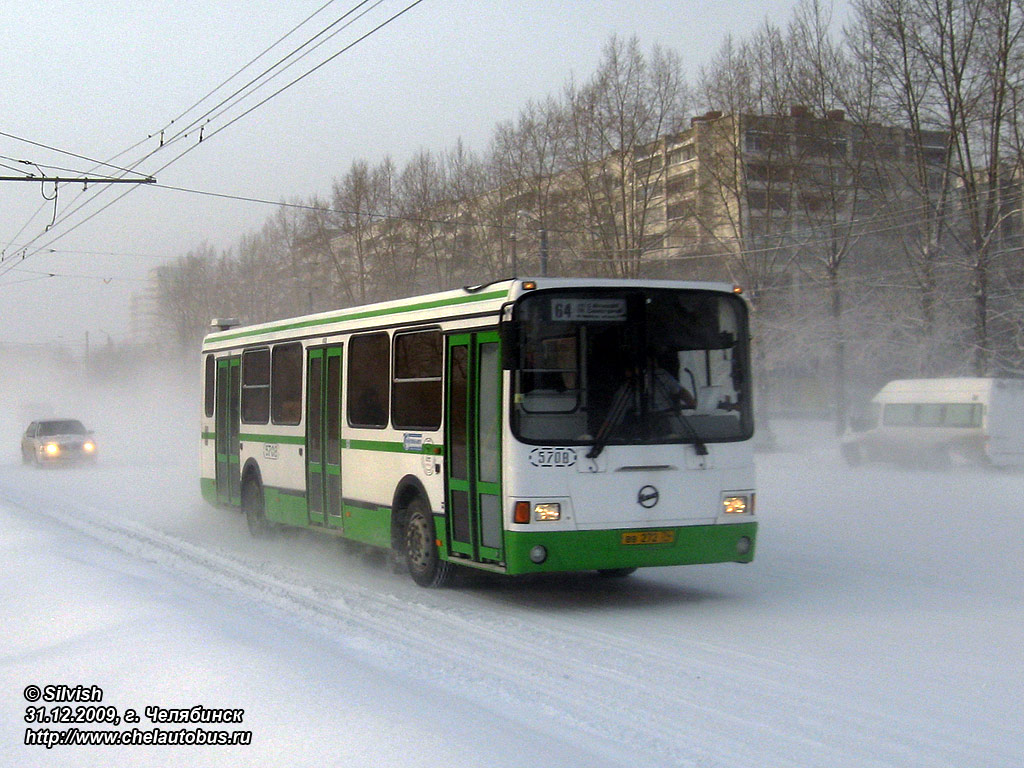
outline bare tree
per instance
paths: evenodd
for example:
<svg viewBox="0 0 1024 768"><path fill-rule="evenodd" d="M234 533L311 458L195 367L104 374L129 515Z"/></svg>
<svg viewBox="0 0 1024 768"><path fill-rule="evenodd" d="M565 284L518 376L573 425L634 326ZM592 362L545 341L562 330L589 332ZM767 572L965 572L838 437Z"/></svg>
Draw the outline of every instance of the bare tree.
<svg viewBox="0 0 1024 768"><path fill-rule="evenodd" d="M489 153L489 165L492 171L490 221L492 227L491 240L498 244L496 274L513 274L523 270L527 256L525 245L532 245L528 251L539 252L539 243L533 243L525 233L526 229L543 229L557 240L556 248L572 250L576 243L572 237L560 237L571 224L566 214L566 207L572 194L566 187L563 173L566 156L565 139L565 110L562 104L550 97L544 102L529 102L514 123L509 122L498 125ZM564 271L569 267L563 263L560 268Z"/></svg>
<svg viewBox="0 0 1024 768"><path fill-rule="evenodd" d="M195 348L203 336L211 318L216 311L213 296L217 296L219 286L215 278L217 270L218 257L213 247L205 242L170 264L159 267L155 270L155 290L159 319L174 329L175 336L182 350Z"/></svg>
<svg viewBox="0 0 1024 768"><path fill-rule="evenodd" d="M937 196L931 212L935 226L923 228L922 269L925 291L925 321L933 322L936 299L936 269L944 248L968 272L970 283L971 366L977 375L991 371L996 361L989 325L992 315L992 282L1003 224L1010 216L1003 193L1019 164L1018 104L1015 96L1022 83L1022 8L1017 0L860 0L856 7L858 26L875 30L870 37L862 31L862 56L871 55L881 61L882 97L887 99L895 114L911 125L922 140L914 149L919 161L918 186L925 191L954 178L956 183ZM939 132L948 139L944 147L934 146L927 129Z"/></svg>
<svg viewBox="0 0 1024 768"><path fill-rule="evenodd" d="M438 289L451 283L449 267L446 263L448 226L446 221L448 200L446 193L446 181L443 165L433 153L427 150L421 150L404 167L399 178L403 214L408 222L410 256L418 271L421 288Z"/></svg>
<svg viewBox="0 0 1024 768"><path fill-rule="evenodd" d="M332 205L339 230L344 236L344 258L351 265L348 274L353 286L352 292L357 303L366 303L372 295L373 242L378 208L381 203L381 194L369 164L362 159L353 162L347 173L332 184Z"/></svg>
<svg viewBox="0 0 1024 768"><path fill-rule="evenodd" d="M582 250L595 252L605 258L606 274L638 276L645 251L651 244L648 239L655 197L663 186L665 166L661 137L678 132L684 124L688 92L678 57L657 47L646 58L635 37L626 43L614 36L604 48L604 56L596 74L582 85L570 84L564 93L567 105L566 166L573 169L576 187L583 198L583 206L575 222L587 245Z"/></svg>

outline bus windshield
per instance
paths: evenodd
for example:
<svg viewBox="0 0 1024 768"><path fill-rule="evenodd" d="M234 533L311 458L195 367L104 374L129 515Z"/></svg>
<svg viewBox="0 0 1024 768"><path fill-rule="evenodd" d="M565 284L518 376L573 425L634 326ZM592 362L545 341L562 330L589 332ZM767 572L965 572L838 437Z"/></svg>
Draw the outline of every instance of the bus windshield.
<svg viewBox="0 0 1024 768"><path fill-rule="evenodd" d="M522 297L516 306L511 336L513 360L512 424L516 436L526 443L545 445L591 445L594 456L607 445L666 443L693 443L703 452L705 443L748 439L753 433L751 406L746 305L736 296L704 290L651 288L645 289L591 289L540 291Z"/></svg>

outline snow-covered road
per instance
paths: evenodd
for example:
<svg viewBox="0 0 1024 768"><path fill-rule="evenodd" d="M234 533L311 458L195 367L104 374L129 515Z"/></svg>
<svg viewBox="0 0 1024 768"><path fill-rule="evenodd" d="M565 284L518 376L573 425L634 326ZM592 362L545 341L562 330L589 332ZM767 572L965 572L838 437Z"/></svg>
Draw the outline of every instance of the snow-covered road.
<svg viewBox="0 0 1024 768"><path fill-rule="evenodd" d="M93 469L37 471L0 454L0 552L5 566L0 591L5 641L0 652L0 765L210 765L723 766L1005 768L1024 765L1024 725L1018 707L1024 684L1024 493L1024 475L964 467L934 474L874 465L852 470L843 465L826 426L782 424L779 451L759 456L759 550L754 564L645 570L622 582L580 575L511 580L472 574L448 590L423 590L389 568L384 558L301 532L252 541L240 516L208 507L198 497L194 452L182 457L173 434L154 452L125 441ZM25 747L25 685L49 683L99 685L106 704L121 707L242 707L253 744L242 747Z"/></svg>

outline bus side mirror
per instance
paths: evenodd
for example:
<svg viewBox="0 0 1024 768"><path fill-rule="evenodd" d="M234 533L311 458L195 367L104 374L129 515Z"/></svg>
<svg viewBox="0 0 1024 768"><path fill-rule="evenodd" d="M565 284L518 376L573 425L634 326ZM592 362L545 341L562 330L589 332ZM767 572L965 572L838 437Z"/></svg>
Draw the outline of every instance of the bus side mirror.
<svg viewBox="0 0 1024 768"><path fill-rule="evenodd" d="M520 354L520 337L521 327L518 321L510 320L501 322L499 326L499 332L501 347L502 369L511 370L519 366Z"/></svg>

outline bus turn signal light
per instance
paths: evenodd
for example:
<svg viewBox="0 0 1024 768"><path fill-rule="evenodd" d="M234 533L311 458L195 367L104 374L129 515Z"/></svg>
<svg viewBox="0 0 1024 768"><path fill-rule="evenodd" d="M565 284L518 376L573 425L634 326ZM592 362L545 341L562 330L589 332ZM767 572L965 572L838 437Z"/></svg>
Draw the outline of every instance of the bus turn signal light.
<svg viewBox="0 0 1024 768"><path fill-rule="evenodd" d="M530 522L531 516L530 503L526 501L519 501L515 503L514 514L514 522L518 524L526 524Z"/></svg>

